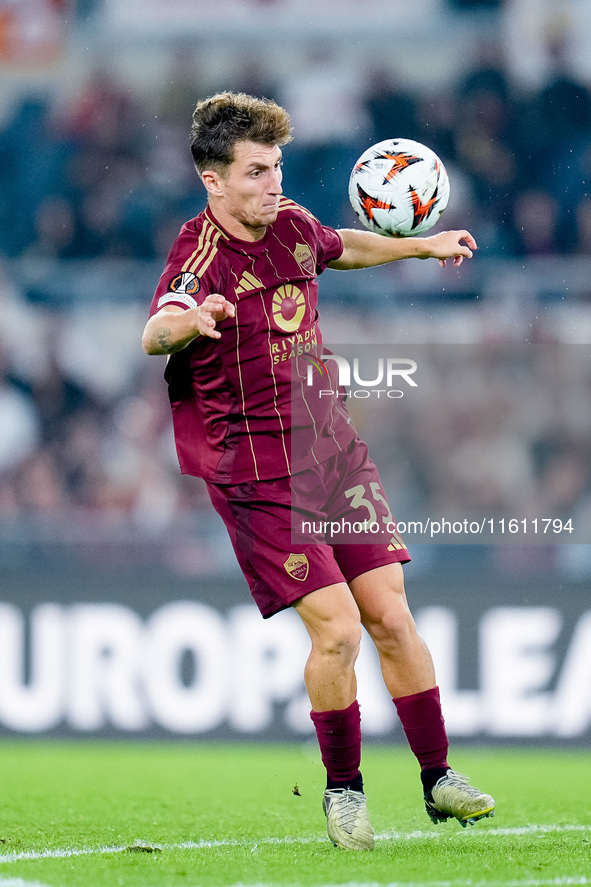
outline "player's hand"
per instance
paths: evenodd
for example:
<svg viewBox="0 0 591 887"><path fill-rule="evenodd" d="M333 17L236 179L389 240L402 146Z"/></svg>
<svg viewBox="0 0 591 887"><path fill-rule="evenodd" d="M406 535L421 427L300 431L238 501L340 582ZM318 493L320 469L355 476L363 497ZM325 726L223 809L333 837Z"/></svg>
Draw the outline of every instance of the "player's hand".
<svg viewBox="0 0 591 887"><path fill-rule="evenodd" d="M425 241L429 244L430 256L436 258L441 267L445 267L447 259L453 259L453 266L460 266L464 258L471 258L473 255L473 251L477 249L476 241L469 231L465 230L454 230L452 231L445 231L425 238Z"/></svg>
<svg viewBox="0 0 591 887"><path fill-rule="evenodd" d="M216 328L216 324L228 317L235 317L235 306L230 302L221 294L214 293L207 296L203 303L193 310L197 312L197 327L201 335L213 338L221 338L221 333Z"/></svg>

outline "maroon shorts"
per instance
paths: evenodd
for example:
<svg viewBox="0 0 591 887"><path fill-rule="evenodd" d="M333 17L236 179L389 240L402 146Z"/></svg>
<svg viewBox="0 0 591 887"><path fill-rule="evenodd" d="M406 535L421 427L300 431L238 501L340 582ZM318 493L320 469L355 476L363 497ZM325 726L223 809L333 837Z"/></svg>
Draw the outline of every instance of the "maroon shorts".
<svg viewBox="0 0 591 887"><path fill-rule="evenodd" d="M265 618L290 606L296 600L313 591L336 583L347 582L374 568L395 562L405 563L411 560L406 547L398 535L375 465L370 458L366 444L356 438L347 449L314 467L291 477L229 485L207 484L212 504L224 521L240 566L247 580L254 600Z"/></svg>

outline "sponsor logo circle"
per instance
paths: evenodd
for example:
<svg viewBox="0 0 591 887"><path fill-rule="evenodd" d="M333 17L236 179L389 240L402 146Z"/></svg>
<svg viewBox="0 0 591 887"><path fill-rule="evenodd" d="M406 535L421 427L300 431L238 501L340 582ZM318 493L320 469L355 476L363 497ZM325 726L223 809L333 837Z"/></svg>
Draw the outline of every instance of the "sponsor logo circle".
<svg viewBox="0 0 591 887"><path fill-rule="evenodd" d="M306 302L304 294L299 288L292 284L288 284L278 288L273 296L272 305L272 310L274 321L280 329L286 332L293 332L298 329L304 317L306 309Z"/></svg>

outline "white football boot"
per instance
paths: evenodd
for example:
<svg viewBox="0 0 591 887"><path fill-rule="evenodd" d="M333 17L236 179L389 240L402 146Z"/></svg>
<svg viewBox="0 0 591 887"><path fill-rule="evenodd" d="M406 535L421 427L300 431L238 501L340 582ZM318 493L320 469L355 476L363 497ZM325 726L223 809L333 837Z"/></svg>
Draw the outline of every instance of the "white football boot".
<svg viewBox="0 0 591 887"><path fill-rule="evenodd" d="M451 817L456 818L463 827L474 824L477 820L494 815L495 802L493 798L470 785L468 777L449 769L445 775L439 779L430 791L424 793L426 810L432 821L438 823Z"/></svg>
<svg viewBox="0 0 591 887"><path fill-rule="evenodd" d="M368 817L366 797L364 793L350 789L326 789L323 796L323 809L327 819L327 832L334 845L349 850L374 850L374 834Z"/></svg>

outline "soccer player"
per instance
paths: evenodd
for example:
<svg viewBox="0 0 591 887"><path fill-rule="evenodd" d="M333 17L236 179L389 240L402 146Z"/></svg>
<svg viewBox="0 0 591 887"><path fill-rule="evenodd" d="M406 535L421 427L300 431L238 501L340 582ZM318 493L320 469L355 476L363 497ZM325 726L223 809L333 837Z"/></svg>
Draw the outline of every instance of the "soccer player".
<svg viewBox="0 0 591 887"><path fill-rule="evenodd" d="M147 354L168 356L166 371L180 471L204 478L214 507L223 519L242 570L263 618L292 605L310 634L311 648L304 675L327 781L322 802L332 843L347 849L373 849L374 843L360 769L361 729L354 668L364 625L377 648L384 680L419 765L426 808L434 823L454 816L464 826L494 812L494 800L451 769L447 761L448 743L431 656L417 630L405 597L402 564L411 559L399 535L360 541L312 534L293 545L293 513L320 521L357 513L392 518L377 471L351 421L336 381L333 396L313 399L307 393L294 405L292 378L304 380L306 347L313 345L316 357L324 356L317 311L317 277L325 268L356 269L413 257L460 265L477 246L468 230L449 231L422 238L388 238L358 230L335 230L324 226L305 209L282 195L281 148L292 138L289 114L274 102L242 94L222 93L200 102L193 113L191 155L209 197L206 209L183 226L171 249L151 306L142 342ZM305 444L295 444L293 435L303 429Z"/></svg>

